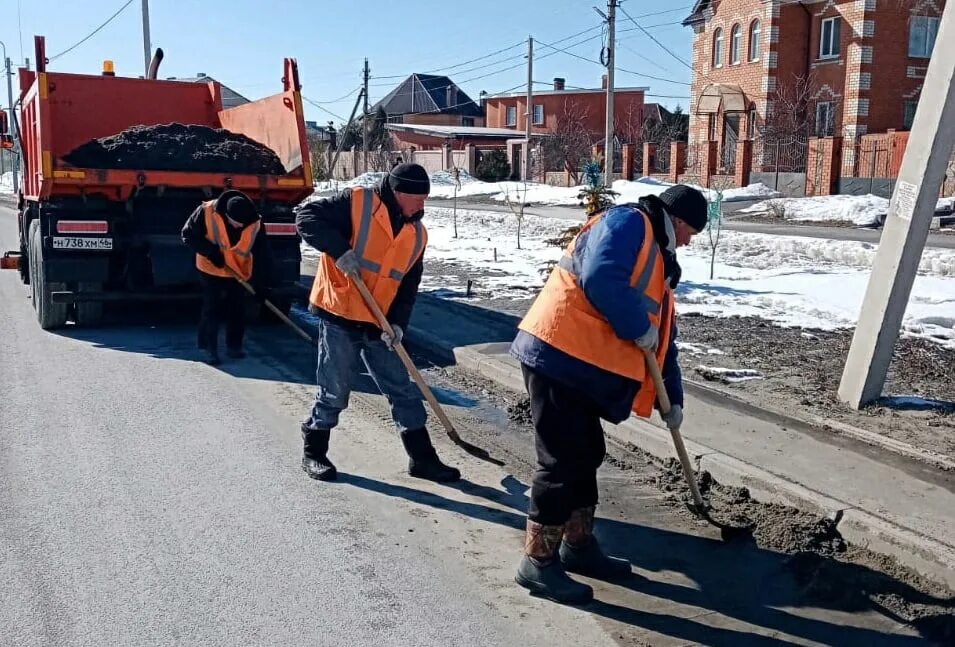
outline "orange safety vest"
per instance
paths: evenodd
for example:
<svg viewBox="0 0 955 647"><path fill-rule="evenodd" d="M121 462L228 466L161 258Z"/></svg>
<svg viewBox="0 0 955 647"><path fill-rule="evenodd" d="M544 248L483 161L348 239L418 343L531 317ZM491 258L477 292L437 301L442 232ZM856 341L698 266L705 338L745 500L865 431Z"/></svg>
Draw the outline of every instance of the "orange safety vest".
<svg viewBox="0 0 955 647"><path fill-rule="evenodd" d="M224 217L215 210L215 201L208 201L203 203L206 234L206 238L217 246L222 252L227 266L218 269L208 258L200 254L196 254L196 267L201 271L210 275L227 278L235 278L228 270L230 269L245 281L249 281L252 275L253 267L253 256L251 251L260 229L260 221L244 227L236 245L231 246L227 231Z"/></svg>
<svg viewBox="0 0 955 647"><path fill-rule="evenodd" d="M588 221L570 244L519 326L523 330L551 346L579 360L642 383L631 409L640 416L649 417L653 410L656 394L652 380L648 377L643 352L632 340L620 339L606 319L590 303L579 284L572 254L578 241L604 214L597 214ZM645 235L630 278L630 288L637 291L646 306L651 324L658 327L660 342L656 357L662 368L670 340L671 329L675 311L672 291L664 275L664 267L659 247L654 237L651 223L644 213L636 211L644 219Z"/></svg>
<svg viewBox="0 0 955 647"><path fill-rule="evenodd" d="M372 189L352 188L351 219L352 230L350 245L359 259L361 277L383 312L387 313L397 293L401 281L423 254L427 241L427 231L420 221L406 222L395 237L388 210ZM335 260L324 252L320 257L309 300L311 304L334 315L353 321L377 323L357 289L351 285L351 281L335 264Z"/></svg>

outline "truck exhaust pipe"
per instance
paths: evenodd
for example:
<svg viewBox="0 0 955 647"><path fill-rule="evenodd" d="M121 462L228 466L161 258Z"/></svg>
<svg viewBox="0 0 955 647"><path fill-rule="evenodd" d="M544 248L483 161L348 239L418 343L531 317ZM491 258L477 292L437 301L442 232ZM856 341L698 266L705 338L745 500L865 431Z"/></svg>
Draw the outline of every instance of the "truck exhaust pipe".
<svg viewBox="0 0 955 647"><path fill-rule="evenodd" d="M164 56L162 48L157 48L154 55L151 60L146 78L153 80L157 78L159 66L162 61Z"/></svg>

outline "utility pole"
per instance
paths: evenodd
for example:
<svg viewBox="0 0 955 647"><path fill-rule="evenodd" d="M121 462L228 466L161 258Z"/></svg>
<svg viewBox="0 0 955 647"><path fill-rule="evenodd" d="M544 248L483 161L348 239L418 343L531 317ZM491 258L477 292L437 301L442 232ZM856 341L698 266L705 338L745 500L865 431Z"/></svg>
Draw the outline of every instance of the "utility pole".
<svg viewBox="0 0 955 647"><path fill-rule="evenodd" d="M363 135L362 139L364 172L368 172L369 142L368 122L369 112L368 90L370 71L367 57L365 58L363 72L363 112L362 127Z"/></svg>
<svg viewBox="0 0 955 647"><path fill-rule="evenodd" d="M19 193L19 138L18 123L14 111L12 84L12 67L10 59L6 54L6 48L4 43L0 42L3 51L4 67L7 80L8 107L9 109L10 123L13 131L14 139L14 151L12 162L13 186L14 195Z"/></svg>
<svg viewBox="0 0 955 647"><path fill-rule="evenodd" d="M618 0L608 0L607 26L608 25L607 57L606 119L604 156L605 160L605 186L610 187L613 181L612 177L614 165L614 79L615 57L615 12Z"/></svg>
<svg viewBox="0 0 955 647"><path fill-rule="evenodd" d="M944 9L911 132L891 201L857 325L847 359L838 393L841 400L854 408L860 408L880 397L931 224L939 191L955 140L955 84L951 81L955 71L955 9L950 5Z"/></svg>
<svg viewBox="0 0 955 647"><path fill-rule="evenodd" d="M524 180L527 181L531 180L532 167L531 152L531 142L533 122L533 37L529 36L528 43L528 54L526 104L526 144L524 164Z"/></svg>
<svg viewBox="0 0 955 647"><path fill-rule="evenodd" d="M148 0L142 0L143 41L144 49L144 76L148 77L152 56L151 49L149 13Z"/></svg>

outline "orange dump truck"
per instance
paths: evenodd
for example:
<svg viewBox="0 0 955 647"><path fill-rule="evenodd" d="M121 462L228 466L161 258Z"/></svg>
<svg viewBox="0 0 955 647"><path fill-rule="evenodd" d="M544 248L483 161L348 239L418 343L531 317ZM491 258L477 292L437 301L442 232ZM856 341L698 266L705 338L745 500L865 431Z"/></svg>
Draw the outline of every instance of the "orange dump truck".
<svg viewBox="0 0 955 647"><path fill-rule="evenodd" d="M273 296L287 308L299 277L300 251L292 209L313 190L297 66L293 59L285 59L282 93L224 110L221 87L217 82L196 83L155 78L162 51L158 51L146 79L113 76L108 65L101 76L47 71L43 37L36 37L36 72L20 68L20 106L17 129L23 154L23 181L18 208L20 249L8 254L4 266L18 268L23 282L31 286L38 319L44 330L62 326L69 319L86 326L100 321L104 302L131 300L155 301L189 298L199 292L193 254L180 241L180 231L187 217L202 201L215 198L226 189L242 190L256 203L268 234L274 258ZM97 167L70 165L71 153L89 142L121 133L132 127L177 124L223 129L268 148L281 163L279 173L246 173L195 171L194 158L172 156L162 164L163 170L108 164Z"/></svg>

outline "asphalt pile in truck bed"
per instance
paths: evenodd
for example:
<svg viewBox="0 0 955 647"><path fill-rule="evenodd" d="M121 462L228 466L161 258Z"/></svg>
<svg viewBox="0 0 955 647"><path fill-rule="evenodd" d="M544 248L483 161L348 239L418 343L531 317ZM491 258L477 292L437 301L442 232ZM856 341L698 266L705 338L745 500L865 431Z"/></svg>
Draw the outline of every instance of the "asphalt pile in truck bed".
<svg viewBox="0 0 955 647"><path fill-rule="evenodd" d="M114 135L92 140L76 148L62 159L72 166L82 168L200 172L270 175L281 175L287 173L274 151L244 135L205 126L174 124L132 127Z"/></svg>

